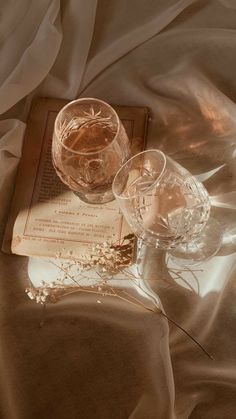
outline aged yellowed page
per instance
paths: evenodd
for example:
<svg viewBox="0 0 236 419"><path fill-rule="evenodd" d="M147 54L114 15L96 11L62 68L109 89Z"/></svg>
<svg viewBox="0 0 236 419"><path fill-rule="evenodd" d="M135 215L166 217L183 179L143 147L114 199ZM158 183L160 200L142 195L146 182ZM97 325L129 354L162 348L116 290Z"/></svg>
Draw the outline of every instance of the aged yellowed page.
<svg viewBox="0 0 236 419"><path fill-rule="evenodd" d="M77 255L86 254L89 245L110 239L115 242L120 242L123 236L131 232L115 201L101 205L90 205L83 202L60 181L52 165L51 156L51 145L54 122L58 112L67 102L63 100L39 98L32 107L24 144L22 161L19 169L15 193L12 204L11 212L6 231L3 250L8 251L10 242L12 253L31 256L52 257L60 250L65 258L70 250ZM147 119L147 108L114 106L124 126L131 141L133 155L144 148Z"/></svg>

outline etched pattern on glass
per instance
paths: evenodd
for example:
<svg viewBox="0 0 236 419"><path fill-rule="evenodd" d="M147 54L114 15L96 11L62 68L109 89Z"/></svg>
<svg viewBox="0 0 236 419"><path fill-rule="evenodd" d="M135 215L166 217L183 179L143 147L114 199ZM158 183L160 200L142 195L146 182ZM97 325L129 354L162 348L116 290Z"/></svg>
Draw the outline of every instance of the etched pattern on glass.
<svg viewBox="0 0 236 419"><path fill-rule="evenodd" d="M181 243L186 243L194 239L201 231L205 226L208 220L210 212L210 202L207 191L201 182L184 168L157 150L151 150L139 154L128 161L118 173L113 184L113 190L119 203L120 207L132 229L139 238L143 239L145 243L165 249L175 247Z"/></svg>
<svg viewBox="0 0 236 419"><path fill-rule="evenodd" d="M52 146L53 164L58 175L61 179L69 188L73 190L83 199L89 201L91 194L95 194L93 202L100 202L99 194L111 192L113 179L117 171L128 158L130 154L130 149L129 140L122 124L119 120L114 110L103 102L97 100L81 99L63 112L57 122L57 128L54 129L54 133ZM112 192L110 197L108 200L113 199Z"/></svg>
<svg viewBox="0 0 236 419"><path fill-rule="evenodd" d="M198 234L204 226L209 216L210 205L208 195L203 185L194 177L189 175L182 177L176 173L172 173L167 171L159 182L153 189L153 177L145 175L136 180L131 186L133 195L135 190L135 196L133 204L134 216L138 224L138 228L142 236L147 240L149 234L158 236L159 245L166 247L174 246L178 243L188 241ZM151 190L147 192L149 185Z"/></svg>

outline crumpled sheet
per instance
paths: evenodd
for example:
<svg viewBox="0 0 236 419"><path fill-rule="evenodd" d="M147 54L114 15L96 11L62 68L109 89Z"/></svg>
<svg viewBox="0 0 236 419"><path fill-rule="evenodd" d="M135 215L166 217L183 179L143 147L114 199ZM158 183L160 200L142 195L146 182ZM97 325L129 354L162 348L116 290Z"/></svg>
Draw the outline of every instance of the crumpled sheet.
<svg viewBox="0 0 236 419"><path fill-rule="evenodd" d="M159 296L165 312L193 335L214 357L214 362L208 358L179 330L157 314L108 298L101 304L96 304L96 299L85 295L68 297L44 310L30 301L24 292L29 274L45 277L45 265L26 258L1 254L0 331L0 416L4 419L52 418L109 419L234 419L236 415L236 312L235 308L236 192L236 0L150 0L146 2L138 0L54 0L30 1L1 2L0 42L0 186L1 196L0 219L2 233L14 184L14 178L21 153L21 145L30 104L34 94L72 99L81 96L97 97L112 103L150 107L148 146L160 148L187 168L204 182L211 196L213 214L221 223L224 231L222 247L216 257L194 269L179 272L164 253L148 249L143 260L143 274L154 294Z"/></svg>

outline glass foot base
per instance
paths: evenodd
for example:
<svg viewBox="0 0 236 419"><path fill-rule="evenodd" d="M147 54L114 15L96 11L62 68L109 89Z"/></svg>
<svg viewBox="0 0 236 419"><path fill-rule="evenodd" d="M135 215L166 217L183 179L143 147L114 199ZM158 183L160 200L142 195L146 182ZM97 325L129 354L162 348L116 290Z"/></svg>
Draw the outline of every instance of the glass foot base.
<svg viewBox="0 0 236 419"><path fill-rule="evenodd" d="M181 266L191 266L200 264L206 261L217 254L221 246L222 240L222 228L220 223L214 218L210 217L205 227L199 235L192 241L188 243L184 243L178 246L174 249L168 252L168 256L177 264Z"/></svg>
<svg viewBox="0 0 236 419"><path fill-rule="evenodd" d="M103 193L93 193L81 194L77 192L73 191L76 196L80 198L83 202L90 204L104 204L113 201L115 198L111 190Z"/></svg>

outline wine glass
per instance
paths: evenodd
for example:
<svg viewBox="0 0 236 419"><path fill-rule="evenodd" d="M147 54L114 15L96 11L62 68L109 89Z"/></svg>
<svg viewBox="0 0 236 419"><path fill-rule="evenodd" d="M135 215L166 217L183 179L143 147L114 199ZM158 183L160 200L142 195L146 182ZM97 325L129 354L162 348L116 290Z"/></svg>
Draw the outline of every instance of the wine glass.
<svg viewBox="0 0 236 419"><path fill-rule="evenodd" d="M96 204L102 204L110 201L114 199L112 191L112 181L117 171L130 156L130 146L128 137L122 124L116 112L110 105L103 101L92 98L82 98L71 102L61 109L56 118L54 128L52 144L52 158L54 167L61 180L82 200L87 203Z"/></svg>
<svg viewBox="0 0 236 419"><path fill-rule="evenodd" d="M142 152L129 159L118 171L113 182L113 192L126 219L133 231L145 244L167 250L180 261L188 261L192 264L208 258L217 252L220 246L221 234L218 223L210 218L210 199L207 191L201 182L183 167L159 150L154 149Z"/></svg>

